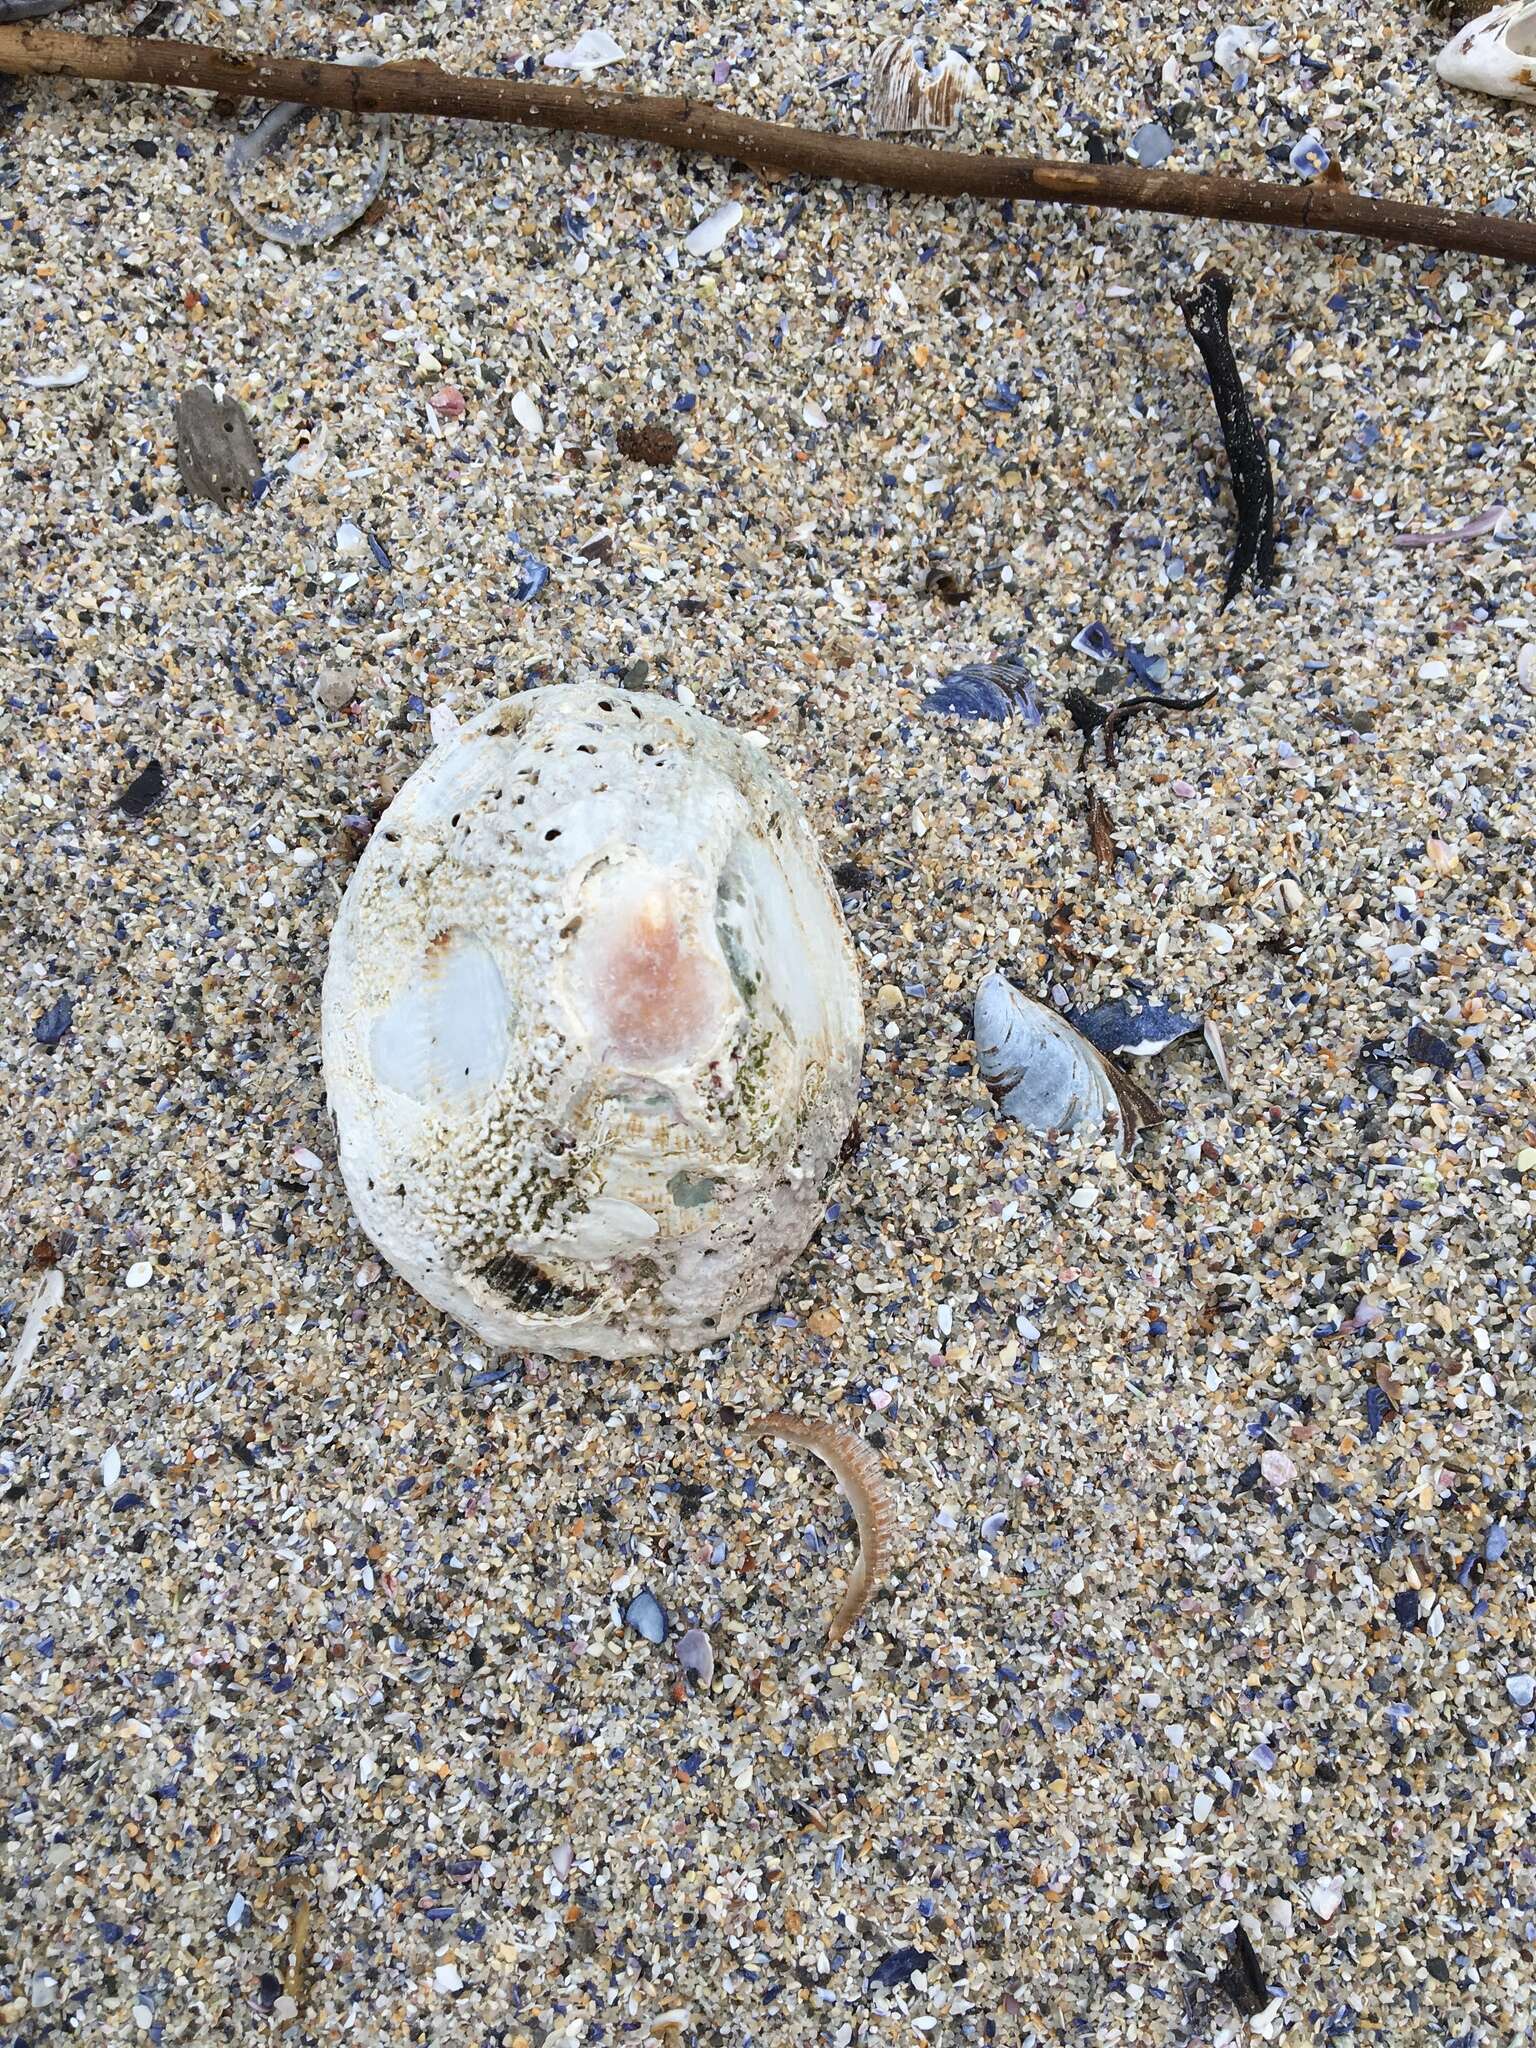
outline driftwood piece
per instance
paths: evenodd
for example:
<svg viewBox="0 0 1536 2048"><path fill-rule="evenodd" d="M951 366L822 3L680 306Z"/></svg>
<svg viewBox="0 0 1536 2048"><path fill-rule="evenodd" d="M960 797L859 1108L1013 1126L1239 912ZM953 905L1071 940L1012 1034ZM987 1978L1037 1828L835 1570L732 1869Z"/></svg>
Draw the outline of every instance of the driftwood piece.
<svg viewBox="0 0 1536 2048"><path fill-rule="evenodd" d="M1076 163L942 150L801 129L721 112L683 97L617 95L576 87L447 74L427 61L400 62L373 67L231 52L175 40L78 35L45 27L0 28L0 75L43 76L210 91L227 97L293 101L352 112L438 115L629 139L740 162L761 170L931 194L1099 207L1329 232L1536 264L1536 222L1357 196L1342 179L1296 185L1145 169L1129 164Z"/></svg>

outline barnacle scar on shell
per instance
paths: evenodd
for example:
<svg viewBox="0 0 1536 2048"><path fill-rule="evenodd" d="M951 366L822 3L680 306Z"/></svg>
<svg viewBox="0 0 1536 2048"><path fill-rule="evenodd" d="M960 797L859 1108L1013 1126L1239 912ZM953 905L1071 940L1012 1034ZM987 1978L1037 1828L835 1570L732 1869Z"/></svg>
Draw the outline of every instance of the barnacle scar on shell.
<svg viewBox="0 0 1536 2048"><path fill-rule="evenodd" d="M822 1420L777 1411L749 1423L744 1436L751 1443L773 1435L814 1453L831 1468L852 1508L859 1535L859 1553L842 1600L829 1622L828 1639L835 1644L851 1629L882 1580L889 1563L893 1545L894 1519L876 1455L861 1439Z"/></svg>
<svg viewBox="0 0 1536 2048"><path fill-rule="evenodd" d="M346 1186L364 1231L408 1282L491 1344L561 1356L627 1357L710 1344L768 1301L820 1218L823 1186L853 1117L864 1023L854 959L835 894L798 799L754 747L701 714L658 696L562 684L513 697L447 733L381 818L349 884L333 934L322 1009L325 1078Z"/></svg>

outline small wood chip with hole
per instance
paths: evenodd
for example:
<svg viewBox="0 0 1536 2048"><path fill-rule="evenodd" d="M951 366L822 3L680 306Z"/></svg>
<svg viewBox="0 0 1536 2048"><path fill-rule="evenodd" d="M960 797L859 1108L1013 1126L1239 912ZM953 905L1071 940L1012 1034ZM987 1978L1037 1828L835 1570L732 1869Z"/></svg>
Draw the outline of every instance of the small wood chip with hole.
<svg viewBox="0 0 1536 2048"><path fill-rule="evenodd" d="M196 384L175 405L178 465L185 488L194 499L226 507L247 495L261 471L261 459L243 409L231 398L218 399L209 384Z"/></svg>

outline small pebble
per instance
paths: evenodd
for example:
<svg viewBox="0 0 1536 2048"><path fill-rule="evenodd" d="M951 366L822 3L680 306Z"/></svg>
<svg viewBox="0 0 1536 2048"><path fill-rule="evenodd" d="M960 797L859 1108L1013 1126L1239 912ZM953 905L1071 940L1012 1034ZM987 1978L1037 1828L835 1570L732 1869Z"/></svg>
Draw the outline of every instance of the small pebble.
<svg viewBox="0 0 1536 2048"><path fill-rule="evenodd" d="M649 1589L645 1589L630 1602L624 1613L625 1624L655 1646L663 1643L667 1633L667 1621L664 1611Z"/></svg>
<svg viewBox="0 0 1536 2048"><path fill-rule="evenodd" d="M160 760L152 759L134 777L118 796L117 806L124 815L131 818L141 818L158 802L165 789L164 774Z"/></svg>
<svg viewBox="0 0 1536 2048"><path fill-rule="evenodd" d="M1335 1876L1318 1879L1311 1887L1307 1895L1309 1907L1316 1918L1325 1924L1333 1918L1343 1901L1345 1893L1344 1879Z"/></svg>
<svg viewBox="0 0 1536 2048"><path fill-rule="evenodd" d="M1148 123L1137 129L1131 139L1131 154L1143 168L1155 168L1166 162L1172 155L1174 146L1172 137L1160 123Z"/></svg>
<svg viewBox="0 0 1536 2048"><path fill-rule="evenodd" d="M1513 1674L1506 1679L1506 1689L1509 1697L1516 1706L1523 1709L1531 1706L1536 1696L1536 1676L1529 1674Z"/></svg>
<svg viewBox="0 0 1536 2048"><path fill-rule="evenodd" d="M1297 1476L1297 1469L1293 1460L1283 1451L1271 1448L1262 1453L1259 1462L1262 1475L1267 1484L1277 1491L1288 1489Z"/></svg>
<svg viewBox="0 0 1536 2048"><path fill-rule="evenodd" d="M724 245L743 217L743 210L738 201L729 200L696 225L685 238L684 246L690 254L696 257L706 257Z"/></svg>
<svg viewBox="0 0 1536 2048"><path fill-rule="evenodd" d="M351 704L357 693L357 676L355 671L346 666L333 666L322 669L315 685L315 697L328 710L341 711Z"/></svg>
<svg viewBox="0 0 1536 2048"><path fill-rule="evenodd" d="M154 1276L154 1267L151 1261L138 1261L130 1266L125 1278L125 1284L129 1289L138 1290L148 1285Z"/></svg>
<svg viewBox="0 0 1536 2048"><path fill-rule="evenodd" d="M439 1994L446 1995L458 1994L463 1988L463 1979L457 1966L452 1961L438 1965L434 1970L433 1977L434 1988Z"/></svg>

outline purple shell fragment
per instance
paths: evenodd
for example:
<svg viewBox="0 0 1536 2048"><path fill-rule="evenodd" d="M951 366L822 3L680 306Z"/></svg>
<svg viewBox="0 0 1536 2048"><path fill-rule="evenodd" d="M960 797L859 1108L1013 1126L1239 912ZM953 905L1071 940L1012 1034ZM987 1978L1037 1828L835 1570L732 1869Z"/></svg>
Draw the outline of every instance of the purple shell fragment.
<svg viewBox="0 0 1536 2048"><path fill-rule="evenodd" d="M34 1036L37 1043L46 1047L51 1047L61 1042L70 1030L73 1019L72 1003L68 995L62 995L38 1020L34 1027Z"/></svg>
<svg viewBox="0 0 1536 2048"><path fill-rule="evenodd" d="M1040 724L1043 714L1036 698L1032 673L1023 662L1006 656L996 662L966 664L944 676L923 700L923 709L933 715L951 713L964 718L985 718L1001 723L1016 714L1028 725Z"/></svg>
<svg viewBox="0 0 1536 2048"><path fill-rule="evenodd" d="M1204 1019L1182 1015L1133 984L1127 993L1083 1011L1067 1005L1062 1013L1070 1024L1102 1052L1112 1056L1150 1057L1162 1052L1177 1041L1202 1032Z"/></svg>
<svg viewBox="0 0 1536 2048"><path fill-rule="evenodd" d="M869 1983L886 1989L907 1984L914 1975L923 1970L932 1958L926 1953L914 1947L902 1947L886 1955L869 1974Z"/></svg>
<svg viewBox="0 0 1536 2048"><path fill-rule="evenodd" d="M1291 169L1303 177L1309 179L1319 176L1328 170L1331 160L1329 153L1319 137L1314 134L1308 134L1297 141L1290 152L1289 161Z"/></svg>
<svg viewBox="0 0 1536 2048"><path fill-rule="evenodd" d="M1404 532L1394 536L1392 545L1400 550L1421 549L1473 540L1500 533L1511 517L1509 507L1503 504L1496 504L1456 526L1445 530Z"/></svg>
<svg viewBox="0 0 1536 2048"><path fill-rule="evenodd" d="M709 1637L701 1628L691 1628L681 1637L677 1646L678 1662L685 1674L697 1680L700 1685L707 1687L712 1680L714 1669L712 1646Z"/></svg>
<svg viewBox="0 0 1536 2048"><path fill-rule="evenodd" d="M1166 657L1159 655L1147 655L1144 650L1132 643L1127 645L1124 652L1126 662L1134 678L1151 692L1159 692L1169 677L1169 665Z"/></svg>
<svg viewBox="0 0 1536 2048"><path fill-rule="evenodd" d="M1130 152L1142 168L1155 168L1166 162L1173 153L1174 146L1173 139L1166 128L1160 123L1153 122L1140 126L1130 138Z"/></svg>
<svg viewBox="0 0 1536 2048"><path fill-rule="evenodd" d="M1083 628L1071 643L1073 650L1086 654L1099 663L1106 664L1114 659L1115 651L1114 643L1106 629L1095 621Z"/></svg>

